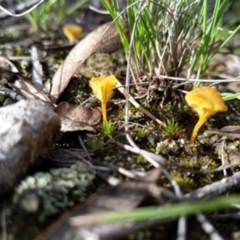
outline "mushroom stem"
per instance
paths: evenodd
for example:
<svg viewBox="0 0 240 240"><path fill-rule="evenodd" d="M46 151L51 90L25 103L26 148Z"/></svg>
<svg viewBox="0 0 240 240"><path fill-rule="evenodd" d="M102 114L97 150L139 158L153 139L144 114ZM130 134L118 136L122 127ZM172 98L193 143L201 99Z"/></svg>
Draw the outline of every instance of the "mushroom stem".
<svg viewBox="0 0 240 240"><path fill-rule="evenodd" d="M207 120L207 118L205 117L200 117L194 128L193 132L192 133L190 141L191 143L194 142L199 130L202 126Z"/></svg>
<svg viewBox="0 0 240 240"><path fill-rule="evenodd" d="M106 106L106 102L101 102L101 106L103 119L103 123L107 123L107 119Z"/></svg>

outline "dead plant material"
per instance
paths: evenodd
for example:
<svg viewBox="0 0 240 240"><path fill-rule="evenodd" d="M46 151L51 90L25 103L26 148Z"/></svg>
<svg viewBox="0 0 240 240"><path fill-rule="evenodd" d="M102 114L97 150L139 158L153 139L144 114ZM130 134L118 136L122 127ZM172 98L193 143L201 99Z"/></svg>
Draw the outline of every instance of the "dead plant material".
<svg viewBox="0 0 240 240"><path fill-rule="evenodd" d="M21 80L16 80L14 84L13 84L9 86L13 86L13 88L16 88L23 96L29 100L41 100L42 102L49 103L50 105L51 101L47 95L40 90L39 90L36 88L31 84L24 80L19 79Z"/></svg>
<svg viewBox="0 0 240 240"><path fill-rule="evenodd" d="M22 100L15 104L0 108L0 137L1 141L0 146L0 195L10 192L18 180L25 175L28 169L40 161L40 157L44 159L51 149L60 126L60 121L57 115L48 104L43 104L42 102L34 100Z"/></svg>
<svg viewBox="0 0 240 240"><path fill-rule="evenodd" d="M229 125L231 126L226 126L219 130L215 129L212 129L205 131L209 134L214 134L227 137L230 138L236 139L240 139L240 126L238 125L231 125L233 126Z"/></svg>
<svg viewBox="0 0 240 240"><path fill-rule="evenodd" d="M157 181L160 173L160 168L148 172L145 177L131 181L123 182L116 186L112 187L101 193L97 194L89 199L84 205L77 206L70 212L66 213L45 232L36 239L60 239L64 240L77 238L80 239L86 239L86 233L92 234L99 239L112 239L121 235L125 235L136 230L136 223L132 222L121 223L99 224L91 225L91 218L92 214L109 211L127 211L136 208L143 200L149 192L150 185ZM78 218L82 218L90 220L88 223L83 220L84 226L79 227L79 222Z"/></svg>
<svg viewBox="0 0 240 240"><path fill-rule="evenodd" d="M81 66L92 54L97 53L112 53L122 48L121 40L116 27L115 27L114 23L110 22L101 26L89 34L73 48L67 57L64 62L59 68L55 74L51 82L50 81L46 82L44 87L46 92L49 93L51 98L53 102L57 101L61 93L62 93L69 83L71 78ZM124 30L128 33L128 27L127 22L124 26Z"/></svg>
<svg viewBox="0 0 240 240"><path fill-rule="evenodd" d="M12 83L17 79L23 79L18 72L14 72L9 70L2 67L0 67L0 76L1 74L0 84L6 84L10 82Z"/></svg>
<svg viewBox="0 0 240 240"><path fill-rule="evenodd" d="M234 173L233 176L221 179L220 181L217 181L191 192L185 194L184 199L186 200L190 200L194 201L202 199L208 199L213 197L222 195L228 193L229 191L233 191L237 189L239 189L240 183L240 173L238 172L239 173Z"/></svg>
<svg viewBox="0 0 240 240"><path fill-rule="evenodd" d="M153 115L147 110L140 105L130 94L128 97L129 98L129 102L133 104L133 106L140 110L143 113L150 118L155 121L161 126L165 126L165 124L160 120ZM117 81L117 85L116 86L120 93L121 92L126 98L127 96L126 90L123 86L119 81Z"/></svg>
<svg viewBox="0 0 240 240"><path fill-rule="evenodd" d="M54 111L60 116L61 120L61 130L62 132L77 131L81 130L82 131L88 131L95 132L95 130L93 126L98 124L101 120L101 112L100 108L96 108L92 109L88 108L84 108L83 106L78 106L70 104L66 102L61 102Z"/></svg>

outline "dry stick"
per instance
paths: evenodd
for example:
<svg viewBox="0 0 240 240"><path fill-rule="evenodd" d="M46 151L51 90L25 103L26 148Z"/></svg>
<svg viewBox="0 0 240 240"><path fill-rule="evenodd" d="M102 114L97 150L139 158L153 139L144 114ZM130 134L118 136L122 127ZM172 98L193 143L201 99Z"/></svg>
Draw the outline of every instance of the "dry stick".
<svg viewBox="0 0 240 240"><path fill-rule="evenodd" d="M36 46L32 46L31 49L32 67L32 82L34 87L39 90L42 90L43 86L43 70L42 65L40 61L40 58L38 50Z"/></svg>
<svg viewBox="0 0 240 240"><path fill-rule="evenodd" d="M200 213L196 215L197 219L201 224L202 228L205 232L207 234L210 236L210 240L223 240L223 238L221 236L214 227L207 219L203 214Z"/></svg>
<svg viewBox="0 0 240 240"><path fill-rule="evenodd" d="M237 173L236 172L233 176L226 178L224 178L221 180L205 186L189 193L187 194L185 194L184 199L192 201L197 200L208 198L212 198L213 197L218 196L227 192L231 190L231 191L240 188L240 172Z"/></svg>
<svg viewBox="0 0 240 240"><path fill-rule="evenodd" d="M135 178L141 176L141 174L139 172L135 173L123 168L116 167L108 164L110 166L104 167L94 165L92 162L86 159L80 155L74 152L67 150L64 149L62 150L68 153L73 156L74 156L79 159L85 163L90 167L95 170L106 170L107 168L115 171L118 172L123 175L130 178ZM144 176L143 174L142 176Z"/></svg>
<svg viewBox="0 0 240 240"><path fill-rule="evenodd" d="M201 199L209 198L223 194L229 191L231 191L239 188L240 184L240 173L236 173L232 176L227 178L225 178L220 181L210 184L199 189L195 191L193 191L189 193L184 196L184 200L193 201ZM198 222L199 221L202 225L203 230L210 235L210 239L219 240L223 238L217 233L217 232L214 228L201 213L197 215ZM207 231L211 226L211 232Z"/></svg>
<svg viewBox="0 0 240 240"><path fill-rule="evenodd" d="M86 147L83 141L81 136L78 136L78 139L80 144L86 155L89 161L90 160L92 159L89 153L89 152Z"/></svg>
<svg viewBox="0 0 240 240"><path fill-rule="evenodd" d="M21 17L31 12L32 11L45 1L46 0L42 0L38 1L34 0L27 3L21 3L19 4L13 9L8 10L3 7L0 4L0 9L3 13L0 12L0 19L2 19L8 17ZM18 14L14 14L22 11L24 10L27 10L25 12ZM27 8L31 8L29 9ZM15 13L12 13L13 12Z"/></svg>
<svg viewBox="0 0 240 240"><path fill-rule="evenodd" d="M228 130L218 130L212 129L206 130L206 133L210 134L214 134L226 137L233 139L240 139L240 137L239 126L233 126L237 129L235 130L233 129L232 131Z"/></svg>
<svg viewBox="0 0 240 240"><path fill-rule="evenodd" d="M141 148L131 146L126 144L122 144L116 141L114 141L117 145L121 146L125 149L134 153L139 154L145 157L152 165L156 167L160 167L160 164L157 163L159 162L163 164L167 163L166 162L166 159L160 156L150 152L140 149ZM178 184L163 167L161 170L170 182L178 199L182 199L184 197ZM177 238L178 240L187 238L186 237L186 217L185 215L181 215L179 218L178 223L178 236Z"/></svg>
<svg viewBox="0 0 240 240"><path fill-rule="evenodd" d="M5 95L3 96L7 96L13 99L14 100L21 101L19 100L24 100L25 98L14 89L10 89L2 85L1 84L0 82L0 94Z"/></svg>
<svg viewBox="0 0 240 240"><path fill-rule="evenodd" d="M125 97L126 101L125 108L125 126L126 138L130 145L139 151L140 149L135 143L133 140L131 136L128 132L129 132L129 125L128 127L129 119L129 104L130 90L129 92L130 84L130 74L131 58L131 54L133 50L134 42L134 38L135 32L137 28L137 24L141 13L145 8L146 7L146 3L142 3L144 4L139 4L139 6L136 18L134 22L134 24L131 30L132 30L130 37L128 54L127 59L127 68L126 72L125 85L126 89L125 90L126 92ZM147 156L143 155L155 168L159 167L160 165Z"/></svg>
<svg viewBox="0 0 240 240"><path fill-rule="evenodd" d="M160 164L152 158L149 154L149 152L143 150L136 146L132 146L131 144L131 146L126 144L121 144L116 142L116 144L122 146L124 149L141 155L151 163L155 168L159 168L160 166Z"/></svg>
<svg viewBox="0 0 240 240"><path fill-rule="evenodd" d="M125 144L123 144L115 140L112 140L112 142L128 151L132 152L136 154L139 154L145 157L146 155L149 159L150 157L154 162L159 163L158 165L158 167L160 163L161 164L163 165L167 163L169 161L160 155L156 154L155 154L151 152L146 151L146 150L134 148L135 147Z"/></svg>
<svg viewBox="0 0 240 240"><path fill-rule="evenodd" d="M186 219L186 215L180 215L178 221L177 239L178 240L182 240L186 239L186 230L187 226ZM179 199L183 198L184 196L181 190L179 185L171 176L166 169L162 169L162 171L165 176L169 181L172 186L174 191L176 195Z"/></svg>
<svg viewBox="0 0 240 240"><path fill-rule="evenodd" d="M220 219L227 218L238 219L239 221L240 217L240 213L239 211L235 213L227 213L215 214L212 216L211 217L211 218L216 219Z"/></svg>
<svg viewBox="0 0 240 240"><path fill-rule="evenodd" d="M11 70L6 69L2 67L0 67L0 71L1 75L4 74L4 73L9 75L10 73L10 75L13 74L18 75L19 73L19 72L16 66L10 61L12 57L7 57L9 58L1 57L0 55L0 61L4 61L5 62L9 65ZM17 60L16 58L15 60Z"/></svg>
<svg viewBox="0 0 240 240"><path fill-rule="evenodd" d="M225 156L224 158L225 154L224 148L225 144L225 140L223 140L221 146L221 157L222 165L223 167L226 163L225 162ZM226 169L223 168L223 173L224 177L227 177L227 173Z"/></svg>
<svg viewBox="0 0 240 240"><path fill-rule="evenodd" d="M218 172L229 169L233 170L232 169L240 166L240 163L235 163L237 164L226 164L222 165L219 167L213 170L205 171L200 171L199 173L205 174L209 174Z"/></svg>
<svg viewBox="0 0 240 240"><path fill-rule="evenodd" d="M153 120L157 122L159 125L164 126L166 125L162 122L162 121L158 119L148 111L141 106L129 93L128 98L129 102L131 102L134 106L135 107L138 109ZM126 98L127 92L126 94L126 90L120 82L118 81L116 86L120 93L121 92Z"/></svg>

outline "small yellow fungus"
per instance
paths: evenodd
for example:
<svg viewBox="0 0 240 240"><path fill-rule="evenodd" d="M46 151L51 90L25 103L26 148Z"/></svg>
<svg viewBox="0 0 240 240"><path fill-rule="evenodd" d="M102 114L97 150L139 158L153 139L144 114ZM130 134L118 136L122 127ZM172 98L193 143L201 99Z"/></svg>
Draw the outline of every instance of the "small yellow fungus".
<svg viewBox="0 0 240 240"><path fill-rule="evenodd" d="M185 98L189 106L193 108L198 114L199 115L199 119L196 125L195 126L191 136L190 142L194 141L200 128L207 120L210 116L215 114L218 112L224 112L228 110L228 109L223 100L220 93L215 89L210 87L206 87L197 88L193 90L186 94Z"/></svg>
<svg viewBox="0 0 240 240"><path fill-rule="evenodd" d="M101 106L103 118L103 123L106 123L107 121L106 106L107 102L111 97L113 92L113 88L116 86L117 82L117 80L115 76L113 75L109 76L101 76L96 78L92 78L89 82L89 84L93 91L93 93L101 102Z"/></svg>
<svg viewBox="0 0 240 240"><path fill-rule="evenodd" d="M70 43L74 43L82 32L82 28L78 25L69 24L65 24L62 28L62 30L64 34L69 41Z"/></svg>

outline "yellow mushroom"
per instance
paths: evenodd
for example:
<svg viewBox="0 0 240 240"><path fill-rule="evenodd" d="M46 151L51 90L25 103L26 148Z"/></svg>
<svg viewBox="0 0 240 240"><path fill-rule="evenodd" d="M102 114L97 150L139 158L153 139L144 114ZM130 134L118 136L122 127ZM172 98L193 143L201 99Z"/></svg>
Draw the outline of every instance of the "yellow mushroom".
<svg viewBox="0 0 240 240"><path fill-rule="evenodd" d="M70 43L74 43L82 32L82 28L78 25L69 24L65 24L62 28L62 30L64 34L69 41Z"/></svg>
<svg viewBox="0 0 240 240"><path fill-rule="evenodd" d="M196 125L195 126L191 136L190 142L194 141L200 128L207 120L210 116L215 114L218 112L224 112L228 110L228 109L223 100L220 93L215 89L210 87L200 87L202 88L197 88L193 90L186 94L185 98L189 106L193 108L198 114L199 115L199 119Z"/></svg>
<svg viewBox="0 0 240 240"><path fill-rule="evenodd" d="M96 78L92 78L89 82L89 84L93 91L93 93L101 102L101 106L103 118L103 123L106 123L107 121L106 107L107 101L111 98L113 91L113 89L117 83L117 80L115 76L113 75L109 76L101 76Z"/></svg>

